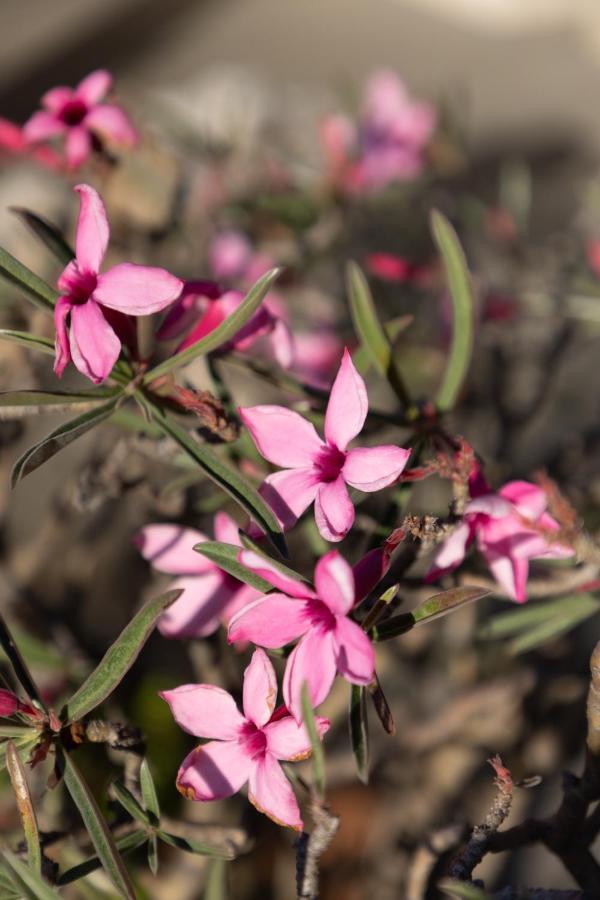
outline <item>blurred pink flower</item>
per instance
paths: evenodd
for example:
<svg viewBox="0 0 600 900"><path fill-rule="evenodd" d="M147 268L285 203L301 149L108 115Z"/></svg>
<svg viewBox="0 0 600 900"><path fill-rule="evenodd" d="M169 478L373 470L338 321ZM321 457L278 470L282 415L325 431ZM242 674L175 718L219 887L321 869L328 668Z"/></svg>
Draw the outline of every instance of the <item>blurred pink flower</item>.
<svg viewBox="0 0 600 900"><path fill-rule="evenodd" d="M356 601L354 571L337 551L331 551L320 559L315 568L315 589L282 573L265 558L251 551L242 550L238 558L241 563L271 583L278 591L261 596L234 616L229 625L228 641L246 640L267 648L281 647L296 639L301 639L288 658L284 677L283 690L285 704L298 722L302 720L301 692L304 682L308 684L311 703L316 707L326 699L337 673L353 684L367 685L374 676L375 655L371 641L359 625L347 617Z"/></svg>
<svg viewBox="0 0 600 900"><path fill-rule="evenodd" d="M32 146L28 143L20 126L0 116L0 151L5 152L12 156L23 157L31 157L46 168L57 171L63 168L63 161L60 155L50 147L40 146Z"/></svg>
<svg viewBox="0 0 600 900"><path fill-rule="evenodd" d="M182 729L196 736L209 739L208 743L200 745L184 759L177 776L177 788L188 800L209 801L227 798L238 792L248 782L248 797L255 807L278 824L297 830L304 828L295 795L280 765L279 760L291 762L307 758L311 753L311 743L303 723L296 723L286 710L275 710L277 683L273 666L262 649L256 649L244 674L243 693L243 715L238 709L232 696L217 686L206 684L188 684L159 694L169 705L176 721ZM329 720L318 717L316 722L320 737L329 729Z"/></svg>
<svg viewBox="0 0 600 900"><path fill-rule="evenodd" d="M373 253L366 256L365 265L368 272L385 281L396 283L406 283L410 282L421 284L426 283L430 275L430 269L425 266L419 265L403 257L386 253Z"/></svg>
<svg viewBox="0 0 600 900"><path fill-rule="evenodd" d="M194 545L211 540L200 531L172 524L152 524L142 529L133 540L145 559L158 571L178 576L170 587L185 591L160 619L157 629L167 638L202 637L215 633L221 623L227 625L233 614L259 596L260 592L222 571L215 563L193 550ZM241 547L237 525L225 512L218 512L214 520L215 539L221 542Z"/></svg>
<svg viewBox="0 0 600 900"><path fill-rule="evenodd" d="M525 481L510 481L496 493L492 491L478 472L471 480L471 501L467 504L462 521L443 544L426 579L430 582L453 570L463 561L469 545L475 541L500 588L510 598L521 603L527 600L526 585L530 558L561 558L573 556L573 550L551 539L551 534L559 531L559 524L546 511L547 501L543 490L535 485Z"/></svg>
<svg viewBox="0 0 600 900"><path fill-rule="evenodd" d="M23 134L28 143L35 144L64 136L67 164L70 169L76 169L84 163L92 151L94 138L107 139L127 147L133 147L138 139L137 133L129 119L119 106L102 102L108 93L112 83L112 76L106 70L96 70L83 79L75 89L63 86L56 87L45 93L41 100L42 110L35 112L25 124Z"/></svg>
<svg viewBox="0 0 600 900"><path fill-rule="evenodd" d="M348 443L360 433L368 412L368 399L365 384L352 362L350 354L346 349L329 398L324 424L325 442L320 438L313 425L297 413L280 406L266 405L239 409L241 419L248 429L261 455L271 463L286 468L268 476L261 487L261 493L271 506L284 528L290 528L314 500L316 525L324 539L337 542L347 534L353 524L355 513L346 484L364 492L375 492L395 482L406 465L410 451L393 445L346 450Z"/></svg>
<svg viewBox="0 0 600 900"><path fill-rule="evenodd" d="M74 189L80 194L81 203L76 235L76 259L69 263L58 280L58 287L61 294L55 306L56 345L55 372L60 377L71 359L79 371L95 383L103 382L110 373L120 353L121 342L108 318L112 311L137 316L150 314L163 309L177 299L183 287L183 282L163 269L126 263L116 265L103 274L99 273L109 239L109 227L104 206L97 192L83 183Z"/></svg>
<svg viewBox="0 0 600 900"><path fill-rule="evenodd" d="M377 190L396 180L411 180L421 173L424 165L423 152L437 125L437 113L431 104L412 100L404 84L392 70L382 70L373 74L367 82L362 105L357 124L345 116L335 115L325 120L321 129L321 137L328 160L331 180L343 189L358 193Z"/></svg>

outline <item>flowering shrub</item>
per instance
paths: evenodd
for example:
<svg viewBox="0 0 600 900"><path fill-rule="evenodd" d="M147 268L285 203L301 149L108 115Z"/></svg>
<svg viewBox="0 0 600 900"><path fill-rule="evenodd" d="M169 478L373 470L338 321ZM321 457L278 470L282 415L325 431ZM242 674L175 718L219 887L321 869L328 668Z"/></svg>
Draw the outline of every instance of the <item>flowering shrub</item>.
<svg viewBox="0 0 600 900"><path fill-rule="evenodd" d="M206 156L222 189L221 207L207 203L218 227L207 229L204 266L178 252L184 218L153 240L152 261L174 260L169 269L123 261L144 245L132 225L119 222L113 265L102 271L110 237L103 193L107 153L115 143L134 153L138 135L122 108L106 101L112 77L98 70L71 88L51 88L23 129L4 122L0 145L67 178L67 171L86 167L85 181L74 186L80 200L73 249L62 231L30 209L17 211L63 267L55 288L2 249L0 275L38 309L27 330L2 328L0 340L51 356L66 388L4 391L0 400L5 419L51 412L72 416L20 455L11 473L13 487L85 434L108 424L140 440L147 467L128 483L118 481L128 461L114 449L115 467L95 474L125 490L142 482L152 511L128 535L167 591L138 608L95 669L66 671L58 685L38 687L6 623L0 619L0 642L12 668L11 687L0 691L0 745L22 819L28 855L1 850L0 879L12 896L46 897L102 867L119 896L136 897L136 886L120 855L145 845L151 872L156 876L159 844L223 861L245 852L248 837L199 840L189 821L184 835L161 812L143 734L138 727L89 716L112 715L121 684L156 626L162 636L197 648L207 682L158 686L179 728L203 741L184 757L175 784L186 799L201 804L223 800L246 788L250 803L280 826L303 832L298 845L299 897L313 897L318 889L301 887L338 827L325 796L326 750L341 714L335 700L350 683L350 751L362 782L369 781L369 697L384 732L394 734L394 712L384 690L396 675L380 666L383 644L491 594L522 604L528 599L531 560L539 560L548 582L562 560L575 594L562 599L528 646L551 637L596 612L598 551L574 509L547 475L497 484L473 446L456 432L456 412L468 392L477 316L474 284L456 230L442 212L431 210L426 250L372 248L360 253L377 291L405 289L442 297L442 327L434 331L435 355L426 355L424 337L417 332L411 365L398 348L415 315L388 315L358 264L347 260L345 311L334 317L336 265L318 290L312 280L326 254L337 252L355 215L371 214L375 195L414 182L431 164L427 149L438 127L435 107L413 99L393 72L379 72L370 79L356 117L332 115L321 126L327 166L308 186L269 162L247 196L227 195L227 162ZM52 841L39 830L27 770L54 763L48 787L62 783L78 809L96 856L76 862L45 852ZM111 784L109 813L100 809L76 759L82 747L96 742L126 754L122 777ZM260 229L266 219L288 237L288 267L277 267L277 251L260 247ZM452 495L432 510L411 506L413 487L426 479ZM499 216L489 215L490 231L499 242L516 229L498 229ZM95 387L73 387L69 362ZM496 619L506 635L514 628L514 609ZM511 773L496 759L493 764L504 790ZM175 511L160 505L171 492L183 500ZM300 806L308 806L314 831L306 833ZM197 527L211 514L213 538ZM65 165L53 142L64 142ZM280 678L284 705L275 707ZM505 319L488 315L499 328Z"/></svg>

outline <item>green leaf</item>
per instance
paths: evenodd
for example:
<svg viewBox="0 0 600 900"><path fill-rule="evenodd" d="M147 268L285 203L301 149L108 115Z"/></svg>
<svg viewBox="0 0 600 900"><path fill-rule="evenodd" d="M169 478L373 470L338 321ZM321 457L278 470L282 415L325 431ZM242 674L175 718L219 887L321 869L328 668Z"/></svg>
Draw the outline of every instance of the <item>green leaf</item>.
<svg viewBox="0 0 600 900"><path fill-rule="evenodd" d="M14 791L26 841L29 867L40 876L41 870L42 854L36 817L25 773L25 769L13 741L9 739L6 750L6 763L13 790Z"/></svg>
<svg viewBox="0 0 600 900"><path fill-rule="evenodd" d="M445 879L437 884L439 889L452 898L458 898L458 900L488 900L488 894L483 890L471 883L457 881L450 879Z"/></svg>
<svg viewBox="0 0 600 900"><path fill-rule="evenodd" d="M160 807L155 785L147 759L143 758L140 769L140 786L144 803L146 809L156 820L154 824L157 824L160 819Z"/></svg>
<svg viewBox="0 0 600 900"><path fill-rule="evenodd" d="M350 707L349 714L349 724L351 745L359 778L364 784L368 784L369 778L369 731L367 713L365 687L358 685L351 685Z"/></svg>
<svg viewBox="0 0 600 900"><path fill-rule="evenodd" d="M481 599L491 594L491 590L481 587L464 585L434 595L412 610L411 614L415 621L416 626L442 617L462 606Z"/></svg>
<svg viewBox="0 0 600 900"><path fill-rule="evenodd" d="M21 291L35 306L48 313L53 314L54 306L59 296L57 292L4 249L0 247L0 276L10 283L18 287Z"/></svg>
<svg viewBox="0 0 600 900"><path fill-rule="evenodd" d="M304 682L301 693L302 712L304 724L311 743L314 778L314 782L316 790L322 799L325 797L325 764L323 748L318 732L314 713L309 692L308 683Z"/></svg>
<svg viewBox="0 0 600 900"><path fill-rule="evenodd" d="M15 641L4 619L0 615L0 644L9 660L14 671L17 679L31 700L36 701L39 706L45 711L46 709L36 685Z"/></svg>
<svg viewBox="0 0 600 900"><path fill-rule="evenodd" d="M36 336L29 333L7 329L0 329L0 340L4 340L24 346L31 349L36 349L48 355L55 356L55 349L54 342L46 338Z"/></svg>
<svg viewBox="0 0 600 900"><path fill-rule="evenodd" d="M10 207L11 212L15 213L24 223L50 250L61 263L65 266L75 258L75 253L66 240L59 228L40 215L22 207Z"/></svg>
<svg viewBox="0 0 600 900"><path fill-rule="evenodd" d="M457 400L469 367L473 348L474 316L474 296L465 256L455 231L447 219L437 209L431 212L431 227L434 240L444 262L453 311L452 342L444 376L436 400L439 411L447 411L453 408Z"/></svg>
<svg viewBox="0 0 600 900"><path fill-rule="evenodd" d="M152 407L152 415L159 427L179 445L189 457L195 461L209 477L233 498L258 524L278 550L287 556L287 549L281 528L272 510L253 487L246 482L239 474L228 467L207 447L198 443L179 425L156 409Z"/></svg>
<svg viewBox="0 0 600 900"><path fill-rule="evenodd" d="M148 813L142 807L130 791L120 781L114 781L111 786L113 793L120 804L134 820L141 822L148 827L152 827L152 821Z"/></svg>
<svg viewBox="0 0 600 900"><path fill-rule="evenodd" d="M42 879L41 875L29 867L13 853L7 848L0 849L0 857L6 868L11 874L15 876L14 880L16 884L22 885L26 891L26 896L35 900L57 900L58 892L52 889L50 885Z"/></svg>
<svg viewBox="0 0 600 900"><path fill-rule="evenodd" d="M226 884L226 870L224 864L220 861L214 861L209 867L207 874L203 900L226 900L227 895Z"/></svg>
<svg viewBox="0 0 600 900"><path fill-rule="evenodd" d="M64 707L61 714L67 724L80 719L104 701L116 688L137 658L159 618L182 594L182 590L171 590L148 602L133 618L108 650L99 664Z"/></svg>
<svg viewBox="0 0 600 900"><path fill-rule="evenodd" d="M12 420L22 418L30 415L51 414L59 414L65 412L83 412L95 409L109 398L115 396L116 389L106 391L94 391L74 393L55 391L20 390L8 392L0 392L0 420Z"/></svg>
<svg viewBox="0 0 600 900"><path fill-rule="evenodd" d="M240 547L216 541L199 543L194 546L194 550L212 561L220 568L238 580L264 593L273 590L273 586L237 561L237 557L240 552Z"/></svg>
<svg viewBox="0 0 600 900"><path fill-rule="evenodd" d="M16 462L11 473L11 487L13 488L24 478L64 448L110 417L121 399L121 394L109 401L61 425L35 445L27 450Z"/></svg>
<svg viewBox="0 0 600 900"><path fill-rule="evenodd" d="M132 900L136 900L135 893L126 869L117 849L109 829L101 814L95 799L72 759L67 753L63 756L64 764L64 781L67 789L78 809L95 850L104 868L121 896Z"/></svg>
<svg viewBox="0 0 600 900"><path fill-rule="evenodd" d="M148 864L151 872L155 876L157 875L159 866L158 849L158 841L156 833L149 836L147 851Z"/></svg>
<svg viewBox="0 0 600 900"><path fill-rule="evenodd" d="M360 267L354 262L350 262L347 267L347 284L354 327L356 334L378 372L387 379L404 406L410 406L410 399L406 389L390 343L377 315L368 283Z"/></svg>
<svg viewBox="0 0 600 900"><path fill-rule="evenodd" d="M91 872L101 868L103 864L98 856L93 856L62 873L57 880L58 886L63 886L76 881L84 877ZM115 846L120 853L126 853L139 848L148 840L148 833L144 830L136 830L121 838L115 841Z"/></svg>
<svg viewBox="0 0 600 900"><path fill-rule="evenodd" d="M199 357L216 350L233 338L255 313L281 272L281 269L273 269L260 278L252 287L238 308L217 327L206 336L186 349L174 355L146 373L143 384L148 384L157 378L188 364Z"/></svg>
<svg viewBox="0 0 600 900"><path fill-rule="evenodd" d="M235 853L233 849L229 847L218 847L202 842L197 841L193 839L181 837L162 830L158 830L157 835L164 843L184 851L190 853L228 860L235 858Z"/></svg>

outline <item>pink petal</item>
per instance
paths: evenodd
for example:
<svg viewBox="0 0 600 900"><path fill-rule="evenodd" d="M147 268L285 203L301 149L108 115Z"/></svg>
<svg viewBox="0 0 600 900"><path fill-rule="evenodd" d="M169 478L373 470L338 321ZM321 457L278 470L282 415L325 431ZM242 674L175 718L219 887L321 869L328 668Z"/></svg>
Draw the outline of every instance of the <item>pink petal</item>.
<svg viewBox="0 0 600 900"><path fill-rule="evenodd" d="M260 592L248 585L237 582L238 587L232 586L232 590L231 597L223 611L222 618L223 623L228 626L232 618L243 609L264 595ZM231 579L232 583L236 580Z"/></svg>
<svg viewBox="0 0 600 900"><path fill-rule="evenodd" d="M98 273L105 254L109 238L109 227L104 205L98 193L91 187L85 184L79 184L75 188L80 197L80 209L76 234L76 254L78 266L81 272Z"/></svg>
<svg viewBox="0 0 600 900"><path fill-rule="evenodd" d="M122 109L115 105L102 104L95 107L89 112L85 119L85 125L93 131L99 133L101 137L130 148L135 146L139 139L139 135L128 117Z"/></svg>
<svg viewBox="0 0 600 900"><path fill-rule="evenodd" d="M486 551L486 561L493 576L507 596L517 602L522 603L527 600L526 586L529 566L528 559L521 559L505 556L496 556Z"/></svg>
<svg viewBox="0 0 600 900"><path fill-rule="evenodd" d="M55 116L47 112L39 111L32 115L23 128L23 135L28 142L35 142L48 140L64 133L66 127Z"/></svg>
<svg viewBox="0 0 600 900"><path fill-rule="evenodd" d="M336 652L337 671L347 680L354 684L368 684L374 678L375 655L373 646L369 638L358 624L345 617L338 617L334 637Z"/></svg>
<svg viewBox="0 0 600 900"><path fill-rule="evenodd" d="M254 652L250 663L244 672L243 689L243 708L245 717L259 728L267 723L272 714L275 707L277 692L277 681L274 669L264 650L258 648Z"/></svg>
<svg viewBox="0 0 600 900"><path fill-rule="evenodd" d="M193 550L194 545L210 540L207 536L199 531L177 525L163 524L153 524L141 529L134 538L134 543L144 558L150 562L157 571L179 575L195 575L214 570L215 566L210 560Z"/></svg>
<svg viewBox="0 0 600 900"><path fill-rule="evenodd" d="M180 352L190 346L196 343L212 332L225 320L226 316L220 298L209 303L204 312L200 320L180 344L176 347L176 352Z"/></svg>
<svg viewBox="0 0 600 900"><path fill-rule="evenodd" d="M386 552L384 548L380 547L370 551L355 564L353 570L355 585L355 604L359 603L368 596L387 572L390 565L390 553Z"/></svg>
<svg viewBox="0 0 600 900"><path fill-rule="evenodd" d="M354 521L355 512L342 476L339 476L335 481L319 485L315 501L315 518L318 529L323 538L331 542L336 542L342 540L351 528Z"/></svg>
<svg viewBox="0 0 600 900"><path fill-rule="evenodd" d="M263 731L267 738L268 751L278 759L289 761L298 761L311 756L311 743L303 722L299 724L291 716L287 715L264 726ZM315 716L318 733L321 738L328 730L331 724L327 718Z"/></svg>
<svg viewBox="0 0 600 900"><path fill-rule="evenodd" d="M348 443L361 431L368 412L368 398L364 381L355 368L349 352L346 348L335 380L331 392L325 416L324 434L328 443L344 451Z"/></svg>
<svg viewBox="0 0 600 900"><path fill-rule="evenodd" d="M510 516L515 512L512 505L508 500L495 493L488 493L475 498L466 505L465 510L465 515L483 514L493 518L498 519Z"/></svg>
<svg viewBox="0 0 600 900"><path fill-rule="evenodd" d="M55 356L54 371L57 377L61 377L71 358L68 332L67 327L67 319L71 311L71 300L67 297L63 296L58 299L54 309L54 321L56 330L55 345Z"/></svg>
<svg viewBox="0 0 600 900"><path fill-rule="evenodd" d="M67 103L73 99L73 90L65 86L57 86L47 91L41 98L41 104L49 113L58 113Z"/></svg>
<svg viewBox="0 0 600 900"><path fill-rule="evenodd" d="M311 704L315 707L322 703L329 693L336 674L336 649L332 632L323 632L312 628L304 636L289 656L286 666L283 683L283 693L285 704L299 724L303 719L301 696L303 684L307 682Z"/></svg>
<svg viewBox="0 0 600 900"><path fill-rule="evenodd" d="M281 593L274 593L258 598L233 616L229 624L228 641L249 641L257 645L268 648L279 648L293 641L306 631L310 624L305 602L291 599Z"/></svg>
<svg viewBox="0 0 600 900"><path fill-rule="evenodd" d="M307 584L283 572L273 563L268 559L253 551L242 549L238 556L238 561L247 568L267 581L280 591L290 597L305 599L315 597L314 593Z"/></svg>
<svg viewBox="0 0 600 900"><path fill-rule="evenodd" d="M324 445L313 425L297 413L280 406L270 405L263 405L249 408L240 408L239 413L242 420L262 456L273 464L287 468L305 468L311 466L316 456Z"/></svg>
<svg viewBox="0 0 600 900"><path fill-rule="evenodd" d="M165 638L199 638L212 634L219 628L234 595L234 591L229 580L219 570L215 569L203 575L185 576L177 579L170 585L170 589L181 589L185 592L161 617L158 624L159 631Z"/></svg>
<svg viewBox="0 0 600 900"><path fill-rule="evenodd" d="M213 241L209 251L209 266L217 279L229 279L241 277L249 263L252 255L252 247L249 240L240 231L227 231L217 236Z"/></svg>
<svg viewBox="0 0 600 900"><path fill-rule="evenodd" d="M199 801L209 801L227 798L238 792L248 779L252 768L252 761L237 741L213 741L195 748L184 760L177 775L177 788L188 799Z"/></svg>
<svg viewBox="0 0 600 900"><path fill-rule="evenodd" d="M278 824L300 831L303 827L297 801L290 784L277 761L270 753L266 753L264 758L250 771L248 795L250 801L259 811L265 814Z"/></svg>
<svg viewBox="0 0 600 900"><path fill-rule="evenodd" d="M94 292L94 298L103 305L133 315L148 315L163 309L178 298L184 286L182 281L161 268L144 266L128 263L124 263L115 266L98 277L97 287Z"/></svg>
<svg viewBox="0 0 600 900"><path fill-rule="evenodd" d="M472 538L471 529L469 525L464 522L457 526L447 539L443 543L435 557L433 565L427 576L427 582L435 580L444 574L456 568L463 560L466 554L467 545Z"/></svg>
<svg viewBox="0 0 600 900"><path fill-rule="evenodd" d="M198 737L215 739L227 741L236 739L246 721L239 711L232 696L220 687L208 684L187 684L173 689L160 692L159 696L167 702L178 725L187 732Z"/></svg>
<svg viewBox="0 0 600 900"><path fill-rule="evenodd" d="M239 534L239 528L236 522L225 512L220 511L215 515L214 522L214 534L217 541L237 546L241 546Z"/></svg>
<svg viewBox="0 0 600 900"><path fill-rule="evenodd" d="M318 597L334 614L345 614L353 607L355 599L355 588L353 570L336 550L329 552L318 561L315 570L315 585Z"/></svg>
<svg viewBox="0 0 600 900"><path fill-rule="evenodd" d="M313 469L305 468L283 470L271 474L265 478L259 490L261 495L271 507L284 530L292 528L303 513L314 500L319 486L319 476Z"/></svg>
<svg viewBox="0 0 600 900"><path fill-rule="evenodd" d="M358 448L348 451L342 473L345 481L352 486L364 492L376 491L388 486L397 480L406 465L411 451L397 446L385 445L380 447L368 448Z"/></svg>
<svg viewBox="0 0 600 900"><path fill-rule="evenodd" d="M111 87L112 81L112 76L107 70L95 70L83 79L78 85L74 93L77 98L83 100L88 106L92 106L99 102L107 94Z"/></svg>
<svg viewBox="0 0 600 900"><path fill-rule="evenodd" d="M70 127L67 131L65 149L68 167L72 170L79 168L87 159L91 152L92 147L90 134L84 126Z"/></svg>
<svg viewBox="0 0 600 900"><path fill-rule="evenodd" d="M85 304L73 306L71 310L70 341L71 355L76 368L95 383L100 383L107 378L119 356L121 345L120 340L104 317L100 308L91 298Z"/></svg>
<svg viewBox="0 0 600 900"><path fill-rule="evenodd" d="M547 505L547 499L544 491L536 485L523 481L512 481L503 486L498 493L516 506L519 513L525 517L535 521L540 517L545 510Z"/></svg>
<svg viewBox="0 0 600 900"><path fill-rule="evenodd" d="M288 325L280 319L276 319L270 338L270 341L276 361L284 369L288 369L293 365L294 359L294 350L295 344L293 335Z"/></svg>

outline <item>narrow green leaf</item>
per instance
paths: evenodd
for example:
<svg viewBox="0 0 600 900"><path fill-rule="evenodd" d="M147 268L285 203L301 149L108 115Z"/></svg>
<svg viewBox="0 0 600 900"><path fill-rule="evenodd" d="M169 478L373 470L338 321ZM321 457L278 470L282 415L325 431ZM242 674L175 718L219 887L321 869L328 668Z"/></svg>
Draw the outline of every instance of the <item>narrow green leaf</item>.
<svg viewBox="0 0 600 900"><path fill-rule="evenodd" d="M600 605L597 599L588 594L582 594L560 599L571 601L567 603L562 603L552 608L553 604L543 604L547 607L548 619L544 621L517 636L509 645L510 654L516 655L536 648L567 633L598 612Z"/></svg>
<svg viewBox="0 0 600 900"><path fill-rule="evenodd" d="M13 853L7 848L0 849L0 856L5 866L11 873L15 875L17 884L20 882L25 887L28 897L35 898L35 900L55 900L59 896L57 891L53 890L49 884L42 879L41 875L26 865L17 855Z"/></svg>
<svg viewBox="0 0 600 900"><path fill-rule="evenodd" d="M126 869L117 849L109 829L101 814L94 797L69 754L64 756L64 781L67 789L78 809L95 850L104 868L121 896L132 900L136 900L135 893Z"/></svg>
<svg viewBox="0 0 600 900"><path fill-rule="evenodd" d="M24 223L50 250L59 261L65 266L75 257L75 253L66 240L58 227L40 215L22 207L10 207L10 211L16 214Z"/></svg>
<svg viewBox="0 0 600 900"><path fill-rule="evenodd" d="M443 891L448 896L452 898L457 898L457 900L488 900L488 894L483 890L474 884L466 882L461 882L450 879L446 879L438 884L439 889Z"/></svg>
<svg viewBox="0 0 600 900"><path fill-rule="evenodd" d="M55 349L54 342L46 338L36 336L29 333L7 329L0 329L0 340L5 340L32 349L36 349L48 355L55 356Z"/></svg>
<svg viewBox="0 0 600 900"><path fill-rule="evenodd" d="M368 784L369 778L369 733L365 687L357 685L351 685L349 724L351 745L359 778L364 784Z"/></svg>
<svg viewBox="0 0 600 900"><path fill-rule="evenodd" d="M491 640L510 637L516 635L528 633L547 623L556 621L560 623L573 614L577 620L577 616L586 614L592 615L600 609L600 599L588 593L583 593L555 599L545 602L531 601L525 606L498 615L483 624L479 630L478 637L485 640Z"/></svg>
<svg viewBox="0 0 600 900"><path fill-rule="evenodd" d="M264 593L273 590L273 586L237 561L237 557L240 552L239 546L232 545L215 541L211 542L205 542L195 545L194 550L212 561L220 568L237 579Z"/></svg>
<svg viewBox="0 0 600 900"><path fill-rule="evenodd" d="M228 467L207 447L198 443L181 426L153 407L153 418L162 430L174 440L205 472L209 477L232 497L257 523L263 530L277 549L287 556L287 549L281 528L272 510L253 487L246 482L239 474Z"/></svg>
<svg viewBox="0 0 600 900"><path fill-rule="evenodd" d="M91 872L96 870L102 867L102 863L98 856L93 856L62 873L57 880L58 886L63 886L76 881L84 877ZM148 833L144 830L136 830L121 838L115 841L115 846L119 852L125 854L141 847L148 839Z"/></svg>
<svg viewBox="0 0 600 900"><path fill-rule="evenodd" d="M281 272L281 269L273 269L260 278L252 287L238 308L216 328L205 337L186 349L174 355L145 374L144 381L146 385L157 378L188 364L199 357L216 350L233 338L255 313Z"/></svg>
<svg viewBox="0 0 600 900"><path fill-rule="evenodd" d="M133 618L108 650L99 664L64 707L61 714L66 723L80 719L100 704L114 691L135 661L159 618L181 595L182 590L171 590L157 598L149 601Z"/></svg>
<svg viewBox="0 0 600 900"><path fill-rule="evenodd" d="M430 597L411 612L416 626L442 617L462 606L481 599L491 594L491 590L481 587L465 585L453 588Z"/></svg>
<svg viewBox="0 0 600 900"><path fill-rule="evenodd" d="M315 789L324 800L326 783L325 780L325 764L323 748L318 732L314 713L309 692L308 683L304 682L301 693L302 712L304 724L311 743L314 778Z"/></svg>
<svg viewBox="0 0 600 900"><path fill-rule="evenodd" d="M156 819L154 824L158 824L160 817L160 807L155 785L154 780L147 760L145 757L141 763L140 772L140 786L146 810Z"/></svg>
<svg viewBox="0 0 600 900"><path fill-rule="evenodd" d="M0 615L0 644L9 660L14 671L17 679L31 700L36 701L40 707L44 710L46 709L36 685L15 641L4 619Z"/></svg>
<svg viewBox="0 0 600 900"><path fill-rule="evenodd" d="M400 334L414 322L414 315L405 315L393 319L383 324L383 329L386 337L392 345L396 341ZM371 356L363 344L359 344L352 354L353 362L356 368L362 375L366 375L370 369L372 362Z"/></svg>
<svg viewBox="0 0 600 900"><path fill-rule="evenodd" d="M410 399L405 386L390 343L378 317L368 283L360 267L354 262L349 262L347 268L347 287L349 296L351 313L356 334L378 372L387 379L404 406L410 406Z"/></svg>
<svg viewBox="0 0 600 900"><path fill-rule="evenodd" d="M116 393L116 389L108 391L71 393L56 391L19 390L8 392L0 392L0 420L13 420L33 415L48 414L59 414L65 412L83 412L95 409L105 402L107 398L114 397Z"/></svg>
<svg viewBox="0 0 600 900"><path fill-rule="evenodd" d="M46 312L52 314L56 302L59 296L57 292L4 249L0 247L0 276L10 283L18 287L25 296L36 306Z"/></svg>
<svg viewBox="0 0 600 900"><path fill-rule="evenodd" d="M120 395L89 411L61 425L35 445L27 450L16 462L11 473L11 487L13 488L25 477L32 472L65 447L110 417L114 411L121 399Z"/></svg>
<svg viewBox="0 0 600 900"><path fill-rule="evenodd" d="M40 876L41 874L42 854L36 817L25 773L25 769L13 741L9 739L6 750L6 763L13 790L14 791L26 841L29 867Z"/></svg>
<svg viewBox="0 0 600 900"><path fill-rule="evenodd" d="M142 807L138 801L128 789L120 781L114 781L111 786L113 792L116 798L121 805L133 819L142 823L148 827L152 827L152 821L148 813Z"/></svg>
<svg viewBox="0 0 600 900"><path fill-rule="evenodd" d="M434 240L444 262L453 311L452 342L444 376L436 400L438 408L442 411L447 411L453 408L457 400L469 367L472 354L474 325L474 299L470 276L463 250L455 231L447 219L437 209L431 212L431 227Z"/></svg>
<svg viewBox="0 0 600 900"><path fill-rule="evenodd" d="M157 875L159 866L158 849L158 841L156 833L149 836L147 851L148 864L151 872L155 876Z"/></svg>
<svg viewBox="0 0 600 900"><path fill-rule="evenodd" d="M203 900L226 900L227 896L226 883L226 870L223 862L216 860L210 864L207 874Z"/></svg>
<svg viewBox="0 0 600 900"><path fill-rule="evenodd" d="M157 832L158 837L165 843L186 852L228 860L235 858L235 851L230 847L219 847L169 833L159 829Z"/></svg>

